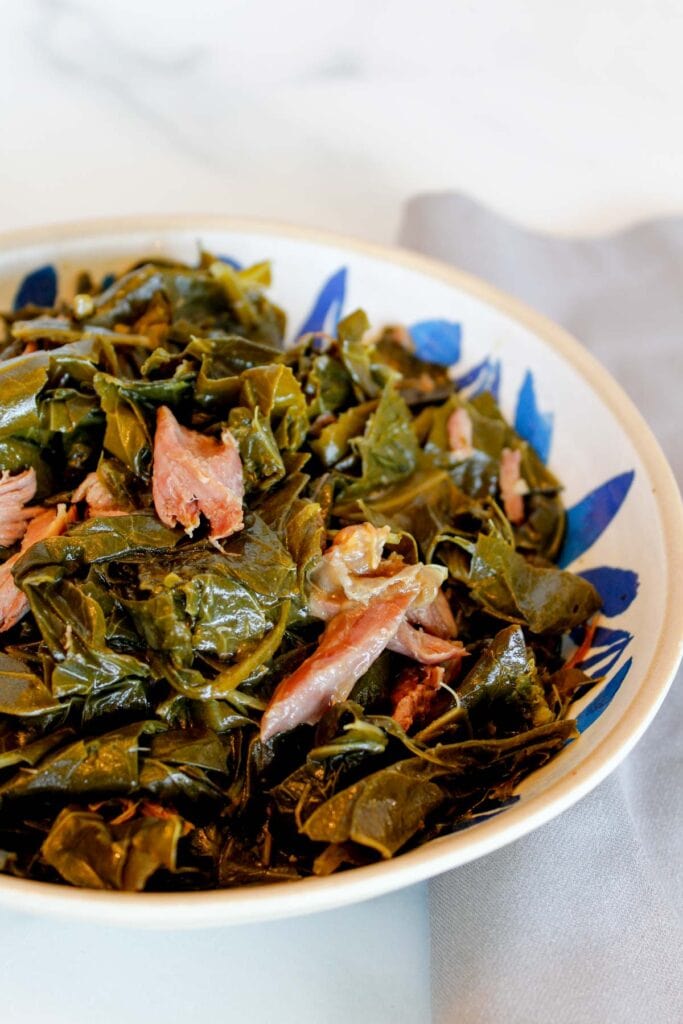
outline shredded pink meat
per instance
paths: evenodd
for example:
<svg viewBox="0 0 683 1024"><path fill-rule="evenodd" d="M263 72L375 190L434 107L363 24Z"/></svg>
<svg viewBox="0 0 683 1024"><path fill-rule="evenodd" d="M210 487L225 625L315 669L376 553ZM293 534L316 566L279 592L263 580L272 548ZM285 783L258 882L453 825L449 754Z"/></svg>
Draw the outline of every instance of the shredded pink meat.
<svg viewBox="0 0 683 1024"><path fill-rule="evenodd" d="M470 457L473 453L472 441L473 433L472 421L467 411L461 407L454 410L450 415L447 422L447 427L449 446L452 455L460 461Z"/></svg>
<svg viewBox="0 0 683 1024"><path fill-rule="evenodd" d="M241 529L244 525L242 503L244 492L243 470L236 442L228 429L223 430L220 441L181 426L168 407L159 407L157 414L157 425L155 438L152 486L154 504L158 516L165 525L172 527L180 523L190 535L200 522L200 514L204 514L210 525L210 539L215 540L227 537Z"/></svg>
<svg viewBox="0 0 683 1024"><path fill-rule="evenodd" d="M465 652L462 644L454 639L455 623L448 603L440 588L447 574L444 567L420 563L408 564L395 552L383 559L383 548L390 535L389 527L377 528L367 522L341 529L311 575L309 612L327 623L318 648L293 674L279 684L262 718L261 738L267 740L304 722L314 725L331 705L347 698L355 683L386 647L427 665L449 662L455 672Z"/></svg>
<svg viewBox="0 0 683 1024"><path fill-rule="evenodd" d="M0 632L10 629L21 619L28 609L28 601L23 592L16 586L12 574L12 569L22 555L37 542L63 533L71 519L71 512L62 504L55 509L36 509L36 514L30 523L23 538L20 551L5 561L0 567Z"/></svg>
<svg viewBox="0 0 683 1024"><path fill-rule="evenodd" d="M313 614L325 620L351 602L365 603L371 598L390 588L409 587L415 593L414 608L426 608L436 599L447 573L444 567L420 563L408 564L396 553L382 559L383 547L390 535L389 527L378 528L367 522L341 529L311 575L310 607Z"/></svg>
<svg viewBox="0 0 683 1024"><path fill-rule="evenodd" d="M389 649L411 658L416 661L426 665L438 664L456 659L461 660L465 655L465 649L460 641L442 638L415 628L406 621L403 621L392 640L388 645Z"/></svg>
<svg viewBox="0 0 683 1024"><path fill-rule="evenodd" d="M418 621L416 609L409 608L404 619L392 640L386 646L391 650L404 655L424 664L433 664L463 657L466 652L460 641L454 640L430 630L415 628L410 621ZM326 599L318 594L309 604L309 611L314 617L329 621L341 612L357 606L354 602ZM428 606L424 613L430 612Z"/></svg>
<svg viewBox="0 0 683 1024"><path fill-rule="evenodd" d="M387 646L396 633L415 594L415 589L384 593L372 599L365 605L358 604L340 612L330 620L315 652L293 673L278 685L264 713L261 723L261 740L266 741L281 732L290 730L301 723L315 724L331 705L347 698L354 685Z"/></svg>
<svg viewBox="0 0 683 1024"><path fill-rule="evenodd" d="M115 497L100 478L96 472L90 472L74 492L71 499L73 503L85 501L88 508L89 517L125 515L130 512L131 508L123 508L118 505Z"/></svg>
<svg viewBox="0 0 683 1024"><path fill-rule="evenodd" d="M521 451L504 448L502 452L500 463L500 489L505 513L510 522L516 524L523 522L525 517L523 494L526 486L521 476L520 468L521 464Z"/></svg>
<svg viewBox="0 0 683 1024"><path fill-rule="evenodd" d="M427 665L463 657L463 645L452 639L456 632L456 624L445 596L440 588L447 573L442 567L422 564L408 565L396 554L382 560L382 551L390 532L388 527L377 528L367 522L341 529L312 575L309 608L312 615L327 621L342 610L399 587L417 587L414 599L406 613L405 620L387 647Z"/></svg>
<svg viewBox="0 0 683 1024"><path fill-rule="evenodd" d="M416 719L424 718L430 711L435 700L444 675L444 669L436 666L426 668L418 667L405 669L391 695L393 709L392 716L405 731L409 730Z"/></svg>
<svg viewBox="0 0 683 1024"><path fill-rule="evenodd" d="M353 596L352 591L355 578L373 576L380 566L384 546L391 532L389 527L377 528L367 521L356 525L345 527L339 531L315 570L312 579L315 590L329 595L342 594L348 598Z"/></svg>
<svg viewBox="0 0 683 1024"><path fill-rule="evenodd" d="M10 547L21 539L26 531L28 523L38 510L34 508L25 508L26 504L34 498L36 490L36 476L35 469L31 468L12 477L6 470L0 474L0 547Z"/></svg>
<svg viewBox="0 0 683 1024"><path fill-rule="evenodd" d="M424 607L410 609L407 616L408 620L413 623L421 626L430 633L438 637L449 639L455 636L457 632L457 626L449 604L443 592L439 591L432 603Z"/></svg>

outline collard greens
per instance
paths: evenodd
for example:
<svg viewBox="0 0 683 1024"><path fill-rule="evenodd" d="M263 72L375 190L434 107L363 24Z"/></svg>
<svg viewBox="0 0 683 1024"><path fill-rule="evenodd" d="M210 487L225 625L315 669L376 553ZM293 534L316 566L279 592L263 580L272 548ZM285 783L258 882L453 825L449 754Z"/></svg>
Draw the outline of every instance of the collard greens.
<svg viewBox="0 0 683 1024"><path fill-rule="evenodd" d="M590 583L554 566L565 529L559 482L505 420L489 393L471 399L455 389L443 368L419 360L397 328L368 340L368 320L360 310L341 320L335 338L317 333L284 348L285 314L268 299L269 265L237 270L205 253L196 268L158 260L139 263L101 291L84 275L75 302L6 316L5 354L0 356L0 474L34 473L34 506L71 509L63 533L1 548L0 602L15 593L24 614L0 635L0 870L24 877L113 890L201 889L297 879L383 859L456 829L508 799L521 778L553 756L576 732L565 714L572 692L592 683L578 668L563 667L562 636L592 618L600 603ZM387 648L319 721L260 740L259 721L274 689L316 651L324 626L311 604L311 576L340 528L364 522L386 530L389 558L436 563L449 575L442 592L466 652L459 670L446 662L430 677L405 654ZM156 416L163 406L183 427L217 441L229 429L243 472L243 526L220 541L210 538L206 520L190 533L159 521L152 483ZM524 515L508 519L500 466L507 451L519 460ZM399 685L424 697L428 678L438 684L401 724L395 709ZM467 444L453 448L452 425L468 424ZM96 487L101 504L75 493L81 484Z"/></svg>

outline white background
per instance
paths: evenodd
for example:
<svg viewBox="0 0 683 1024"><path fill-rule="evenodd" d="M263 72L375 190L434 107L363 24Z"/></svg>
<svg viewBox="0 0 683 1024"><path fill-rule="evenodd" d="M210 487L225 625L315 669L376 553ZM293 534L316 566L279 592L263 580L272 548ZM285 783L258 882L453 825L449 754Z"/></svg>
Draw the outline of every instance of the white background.
<svg viewBox="0 0 683 1024"><path fill-rule="evenodd" d="M151 3L134 0L0 0L0 229L100 215L162 211L206 211L247 214L326 227L384 242L395 239L405 198L422 190L460 189L531 227L574 234L607 230L651 215L683 211L682 81L683 6L676 0L528 0L419 0L268 0L221 0ZM3 1021L113 1022L250 1021L420 1024L429 1018L428 925L424 886L364 906L294 922L209 933L139 934L48 922L0 912L0 981Z"/></svg>
<svg viewBox="0 0 683 1024"><path fill-rule="evenodd" d="M405 197L420 190L461 189L530 226L572 232L602 230L643 216L683 209L682 85L683 5L677 0L357 0L80 0L0 0L0 94L3 158L0 165L0 224L6 227L86 216L171 210L237 212L337 229L380 241L393 240Z"/></svg>

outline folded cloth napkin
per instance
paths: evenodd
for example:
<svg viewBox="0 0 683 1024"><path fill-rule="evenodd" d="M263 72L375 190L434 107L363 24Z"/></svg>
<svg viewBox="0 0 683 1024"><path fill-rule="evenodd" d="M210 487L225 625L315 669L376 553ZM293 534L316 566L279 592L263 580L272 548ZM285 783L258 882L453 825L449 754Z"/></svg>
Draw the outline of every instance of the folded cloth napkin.
<svg viewBox="0 0 683 1024"><path fill-rule="evenodd" d="M485 858L435 879L430 885L433 1024L679 1024L683 1019L683 778L682 763L683 679L681 672L651 728L621 767L581 803L530 835ZM643 224L609 237L573 240L528 232L458 194L420 196L408 203L400 243L470 271L528 302L570 330L603 362L633 398L661 442L680 481L683 477L681 390L683 383L683 217Z"/></svg>

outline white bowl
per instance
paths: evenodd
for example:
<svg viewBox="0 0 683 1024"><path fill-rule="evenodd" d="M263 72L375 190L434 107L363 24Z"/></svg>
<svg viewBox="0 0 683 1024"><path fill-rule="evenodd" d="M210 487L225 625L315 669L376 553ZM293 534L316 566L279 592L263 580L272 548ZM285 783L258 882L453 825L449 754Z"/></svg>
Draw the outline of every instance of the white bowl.
<svg viewBox="0 0 683 1024"><path fill-rule="evenodd" d="M571 527L566 555L575 571L603 570L593 575L608 592L608 616L591 656L593 672L607 677L572 709L583 729L580 738L522 784L517 802L463 830L385 862L327 877L275 885L194 893L108 893L0 876L0 904L18 909L128 925L190 927L273 919L336 907L395 890L480 857L538 827L583 797L619 764L648 726L662 701L680 660L683 634L683 512L678 490L661 450L636 408L598 362L559 326L476 278L414 254L286 226L200 215L93 222L3 235L0 248L0 308L8 308L27 274L23 295L49 296L57 282L60 294L72 293L76 271L87 268L101 274L122 269L129 262L154 253L194 261L200 243L210 251L246 264L269 257L274 267L274 299L288 311L292 338L304 326L332 326L342 310L363 306L374 325L397 321L414 327L417 343L459 353L457 376L476 366L474 387L499 383L502 409L537 446L547 449L552 434L549 463L565 484Z"/></svg>

